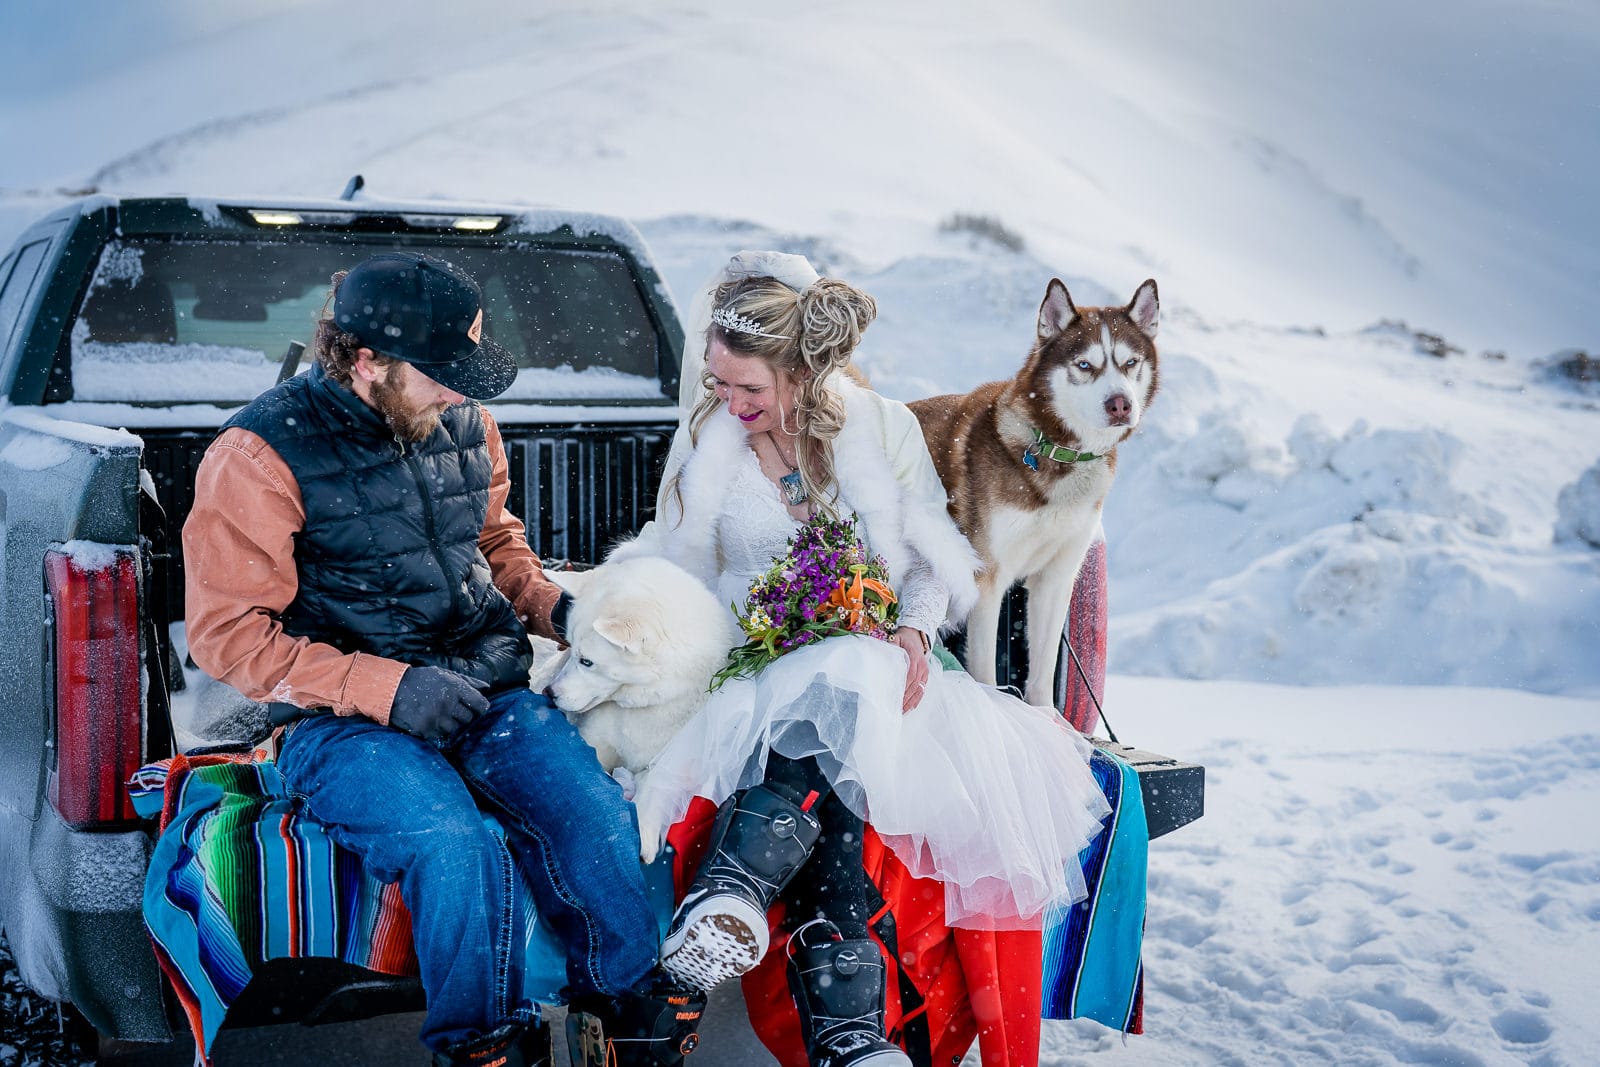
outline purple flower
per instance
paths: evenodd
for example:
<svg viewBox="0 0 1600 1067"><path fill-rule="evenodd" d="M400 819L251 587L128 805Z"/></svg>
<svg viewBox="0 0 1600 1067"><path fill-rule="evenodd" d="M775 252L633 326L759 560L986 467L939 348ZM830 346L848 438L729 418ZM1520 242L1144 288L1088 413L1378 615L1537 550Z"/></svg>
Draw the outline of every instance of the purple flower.
<svg viewBox="0 0 1600 1067"><path fill-rule="evenodd" d="M897 616L897 605L870 591L864 598L864 610L851 613L829 603L835 592L853 579L853 567L865 565L863 576L888 585L890 576L882 557L870 553L858 537L854 518L812 522L797 530L785 554L752 583L741 616L752 641L731 651L729 663L714 679L714 686L731 677L752 675L778 656L831 635L855 631L878 637L887 637ZM750 622L755 617L765 617L761 626Z"/></svg>

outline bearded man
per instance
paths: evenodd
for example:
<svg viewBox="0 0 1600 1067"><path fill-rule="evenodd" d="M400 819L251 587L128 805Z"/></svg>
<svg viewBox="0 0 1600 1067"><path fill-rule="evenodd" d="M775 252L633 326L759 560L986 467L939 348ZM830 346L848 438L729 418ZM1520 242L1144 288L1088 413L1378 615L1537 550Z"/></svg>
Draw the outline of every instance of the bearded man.
<svg viewBox="0 0 1600 1067"><path fill-rule="evenodd" d="M189 649L199 668L270 706L281 733L278 770L308 812L382 880L397 881L409 912L428 1008L420 1037L440 1065L548 1062L548 1027L529 1028L535 1008L521 996L522 934L514 920L512 861L528 876L539 908L567 947L570 990L624 1022L698 1017L654 970L660 938L638 862L638 833L632 807L564 716L528 688L529 632L560 640L569 599L544 574L518 519L507 511L508 465L497 424L479 404L507 390L518 370L508 353L482 338L482 298L474 280L439 259L407 252L376 255L335 278L330 309L316 327L313 368L268 390L234 416L210 446L197 473L195 505L184 529ZM494 813L505 839L488 830L479 809ZM675 1050L684 1035L658 1035Z"/></svg>

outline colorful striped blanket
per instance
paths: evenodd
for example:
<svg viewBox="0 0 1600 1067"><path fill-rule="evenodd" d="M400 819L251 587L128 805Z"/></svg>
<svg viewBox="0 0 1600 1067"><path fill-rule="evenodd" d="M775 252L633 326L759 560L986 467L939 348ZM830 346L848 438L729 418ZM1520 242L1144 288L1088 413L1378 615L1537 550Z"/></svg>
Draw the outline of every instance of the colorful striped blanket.
<svg viewBox="0 0 1600 1067"><path fill-rule="evenodd" d="M260 965L275 958L328 957L396 976L417 974L409 916L396 887L371 877L356 857L334 844L320 824L298 812L273 764L241 755L175 757L141 769L129 786L141 815L160 818L161 829L147 877L143 910L158 958L188 1016L200 1056L205 1057L228 1012ZM1052 917L1043 935L1042 1013L1045 1018L1087 1017L1125 1032L1140 1033L1146 840L1142 798L1133 768L1099 752L1092 767L1113 809L1108 828L1082 855L1090 898ZM1023 970L1038 975L1039 934L994 935L944 930L936 895L907 878L897 891L874 872L900 917L904 958L926 957L925 965L907 967L912 982L922 987L933 1034L942 1033L945 1012L929 1010L939 1001L935 945L967 958L952 969L951 1007L969 1017L971 987L1006 986L1025 996L1033 981L1014 980ZM551 931L537 919L527 883L522 881L519 910L526 954L524 996L536 1003L558 1003L565 978L564 954ZM645 871L664 928L674 900L671 852ZM946 1034L963 1050L982 1026L971 1018ZM1017 1004L1011 1026L1038 1031L1031 1000ZM979 960L1012 960L1010 967L986 971ZM994 1058L985 1039L985 1062L1019 1061L1000 1052ZM917 937L928 947L913 952ZM750 997L754 1017L760 1000Z"/></svg>
<svg viewBox="0 0 1600 1067"><path fill-rule="evenodd" d="M329 957L391 975L417 975L410 918L396 884L381 882L365 871L357 856L334 844L320 823L301 814L287 795L275 764L244 756L177 757L142 768L129 785L137 809L148 818L159 814L162 832L153 852L145 886L144 915L160 963L188 1016L200 1055L205 1057L228 1012L262 962L283 958ZM559 1003L566 978L565 955L548 925L538 922L529 885L519 875L518 914L525 954L523 996L535 1003ZM664 925L672 906L671 872L664 867L657 878L649 878ZM487 814L484 821L498 834L500 826Z"/></svg>
<svg viewBox="0 0 1600 1067"><path fill-rule="evenodd" d="M1141 788L1134 767L1103 750L1096 750L1090 766L1112 810L1105 830L1079 855L1089 892L1087 899L1050 915L1043 936L1043 1016L1052 1019L1089 1018L1126 1033L1141 1033L1143 998L1142 938L1145 918L1148 835Z"/></svg>

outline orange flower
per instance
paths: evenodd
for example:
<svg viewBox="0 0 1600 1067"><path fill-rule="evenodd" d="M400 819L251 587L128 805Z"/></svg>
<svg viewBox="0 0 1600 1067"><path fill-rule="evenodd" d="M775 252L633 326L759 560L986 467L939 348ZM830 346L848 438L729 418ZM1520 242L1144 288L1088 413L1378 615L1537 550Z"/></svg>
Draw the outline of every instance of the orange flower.
<svg viewBox="0 0 1600 1067"><path fill-rule="evenodd" d="M846 628L853 632L862 632L867 628L864 624L868 607L865 593L870 591L876 594L885 605L896 601L895 595L887 585L879 580L865 577L866 565L857 564L851 567L852 580L841 580L828 599L827 604L845 613Z"/></svg>

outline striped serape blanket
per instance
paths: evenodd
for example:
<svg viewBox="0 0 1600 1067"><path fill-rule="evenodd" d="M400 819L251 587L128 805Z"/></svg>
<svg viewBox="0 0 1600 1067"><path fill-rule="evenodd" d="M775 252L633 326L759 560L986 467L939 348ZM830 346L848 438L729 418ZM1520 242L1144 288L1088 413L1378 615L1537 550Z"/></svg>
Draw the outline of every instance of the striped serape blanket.
<svg viewBox="0 0 1600 1067"><path fill-rule="evenodd" d="M1126 1033L1141 1034L1143 1002L1142 938L1145 919L1148 833L1140 784L1134 767L1105 751L1096 749L1090 766L1112 810L1101 834L1079 855L1089 894L1085 900L1049 915L1043 935L1043 1017L1054 1019L1088 1018Z"/></svg>
<svg viewBox="0 0 1600 1067"><path fill-rule="evenodd" d="M1142 1034L1143 991L1142 942L1146 909L1148 831L1138 774L1131 765L1106 750L1096 748L1090 767L1112 811L1102 832L1079 856L1088 893L1086 900L1048 914L1043 934L1042 1017L1050 1019L1088 1018L1126 1033ZM947 670L961 670L958 660L941 645L932 650Z"/></svg>
<svg viewBox="0 0 1600 1067"><path fill-rule="evenodd" d="M327 957L391 975L417 975L410 916L395 884L381 882L365 871L359 858L332 842L322 824L301 814L285 790L275 764L245 755L181 756L142 768L128 784L137 809L146 817L160 816L160 830L145 882L144 917L160 963L187 1014L200 1056L204 1059L229 1010L261 964L271 959ZM524 936L523 996L535 1003L559 1003L566 980L565 954L548 926L537 921L528 884L519 874L518 920ZM652 880L663 918L671 909L670 870ZM491 815L485 823L501 833Z"/></svg>
<svg viewBox="0 0 1600 1067"><path fill-rule="evenodd" d="M159 960L189 1019L201 1058L205 1057L229 1010L262 962L281 958L330 957L386 974L416 975L410 917L395 885L378 881L291 802L273 763L235 754L175 758L142 768L129 784L140 815L159 818L161 830L145 882L144 915ZM867 868L898 916L902 957L942 1053L964 1052L981 1027L970 1004L978 989L1006 1004L1002 1039L985 1040L985 1063L1022 1064L1006 1047L1037 1048L1038 1003L1045 1018L1090 1018L1128 1033L1141 1033L1142 985L1141 953L1147 844L1142 798L1134 769L1099 751L1091 766L1113 809L1105 832L1081 854L1089 898L1051 917L1043 934L1042 988L1039 932L954 931L942 926L942 893L904 873L868 830ZM558 1003L565 978L564 953L546 925L537 922L527 885L522 881L520 915L525 936L524 996L536 1003ZM791 1009L778 953L745 982L753 1023L773 1050ZM645 871L663 927L672 909L673 851ZM756 982L770 969L778 1011L762 1011ZM890 1021L898 1027L904 1006L891 988ZM714 808L704 803L700 831L708 831Z"/></svg>

